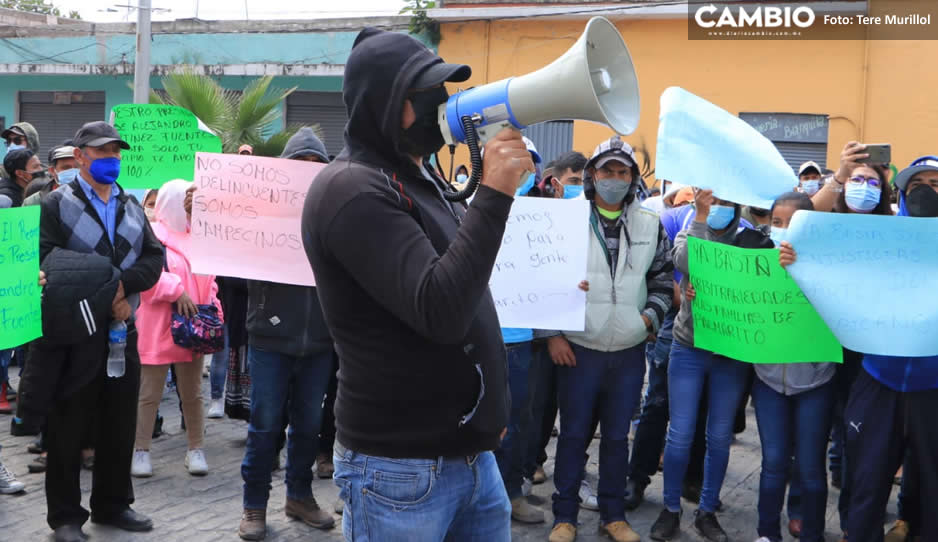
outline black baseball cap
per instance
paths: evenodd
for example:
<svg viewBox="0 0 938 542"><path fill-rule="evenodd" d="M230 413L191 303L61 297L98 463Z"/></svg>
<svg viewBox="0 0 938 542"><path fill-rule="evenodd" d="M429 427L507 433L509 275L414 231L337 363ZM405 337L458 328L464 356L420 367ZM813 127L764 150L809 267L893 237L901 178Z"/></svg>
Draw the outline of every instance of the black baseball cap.
<svg viewBox="0 0 938 542"><path fill-rule="evenodd" d="M424 69L417 77L411 87L414 89L423 89L432 87L447 82L463 82L469 79L472 72L470 66L459 64L448 64L439 59L439 61Z"/></svg>
<svg viewBox="0 0 938 542"><path fill-rule="evenodd" d="M8 139L15 134L26 138L26 135L20 127L16 126L13 126L0 133L0 138Z"/></svg>
<svg viewBox="0 0 938 542"><path fill-rule="evenodd" d="M84 124L76 133L73 139L74 146L78 148L91 147L100 147L109 143L117 142L122 149L129 150L131 145L121 139L119 134L114 127L103 121L97 121Z"/></svg>

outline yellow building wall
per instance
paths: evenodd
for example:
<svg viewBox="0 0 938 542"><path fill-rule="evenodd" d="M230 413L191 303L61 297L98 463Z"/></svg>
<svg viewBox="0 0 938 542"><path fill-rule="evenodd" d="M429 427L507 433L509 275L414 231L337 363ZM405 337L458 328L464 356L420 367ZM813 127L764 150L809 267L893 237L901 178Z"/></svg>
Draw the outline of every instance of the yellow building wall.
<svg viewBox="0 0 938 542"><path fill-rule="evenodd" d="M892 143L893 161L900 169L922 154L938 154L938 70L928 69L929 62L938 57L938 41L688 41L686 19L618 21L617 25L629 48L636 67L641 93L641 119L637 131L625 138L637 149L648 153L653 168L658 125L659 97L668 86L679 86L702 97L736 115L742 112L780 112L830 115L827 167L836 168L843 145L853 139L869 143ZM449 92L523 74L547 65L573 45L585 27L585 21L515 20L443 24L439 54L448 62L468 63L474 70L469 82L452 86ZM587 122L574 123L574 148L588 156L599 142L613 134L609 129ZM468 165L468 152L460 145L455 163ZM444 166L448 167L448 157L442 157Z"/></svg>

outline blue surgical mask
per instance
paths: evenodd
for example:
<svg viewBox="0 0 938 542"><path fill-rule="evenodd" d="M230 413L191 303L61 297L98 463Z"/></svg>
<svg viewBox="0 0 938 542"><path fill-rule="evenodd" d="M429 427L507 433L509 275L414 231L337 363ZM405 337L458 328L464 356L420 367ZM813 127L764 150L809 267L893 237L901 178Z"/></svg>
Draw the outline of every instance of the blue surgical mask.
<svg viewBox="0 0 938 542"><path fill-rule="evenodd" d="M860 184L849 182L845 189L845 201L848 207L853 211L859 213L869 213L873 211L879 203L881 196L881 189L878 187L872 187L865 183Z"/></svg>
<svg viewBox="0 0 938 542"><path fill-rule="evenodd" d="M575 198L579 196L583 193L583 185L565 185L563 189L564 190L563 199L571 199Z"/></svg>
<svg viewBox="0 0 938 542"><path fill-rule="evenodd" d="M114 157L96 159L92 162L89 170L94 180L101 184L113 184L119 178L121 159Z"/></svg>
<svg viewBox="0 0 938 542"><path fill-rule="evenodd" d="M71 169L62 171L57 173L57 180L58 184L67 184L75 180L78 175L80 170L77 168L73 168Z"/></svg>
<svg viewBox="0 0 938 542"><path fill-rule="evenodd" d="M527 196L529 191L532 189L535 183L536 175L533 173L528 176L526 181L521 185L516 193L516 196Z"/></svg>
<svg viewBox="0 0 938 542"><path fill-rule="evenodd" d="M809 196L812 196L818 192L820 187L820 184L818 180L809 180L801 182L801 191Z"/></svg>
<svg viewBox="0 0 938 542"><path fill-rule="evenodd" d="M707 218L707 223L709 227L715 230L721 230L727 228L733 220L735 216L735 207L731 206L716 205L712 205Z"/></svg>
<svg viewBox="0 0 938 542"><path fill-rule="evenodd" d="M17 150L26 149L26 146L21 144L12 144L12 143L7 146L7 152Z"/></svg>
<svg viewBox="0 0 938 542"><path fill-rule="evenodd" d="M771 227L770 239L774 242L775 246L779 246L782 241L784 241L787 234L788 229L774 226Z"/></svg>
<svg viewBox="0 0 938 542"><path fill-rule="evenodd" d="M458 174L456 177L457 182L461 184L466 183L468 180L468 175L464 174Z"/></svg>
<svg viewBox="0 0 938 542"><path fill-rule="evenodd" d="M595 186L596 192L606 203L614 205L622 202L628 193L630 187L630 183L614 179L604 179L595 181Z"/></svg>

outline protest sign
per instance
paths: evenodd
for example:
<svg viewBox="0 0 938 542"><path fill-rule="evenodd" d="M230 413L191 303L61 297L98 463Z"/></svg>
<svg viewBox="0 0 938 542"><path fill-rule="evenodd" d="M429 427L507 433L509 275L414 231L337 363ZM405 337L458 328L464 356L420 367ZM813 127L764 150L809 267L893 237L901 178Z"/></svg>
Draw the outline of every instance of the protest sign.
<svg viewBox="0 0 938 542"><path fill-rule="evenodd" d="M694 346L741 361L754 363L825 362L842 362L842 349L834 336L796 284L779 263L778 249L744 249L688 236L689 271L697 297L691 302L694 325Z"/></svg>
<svg viewBox="0 0 938 542"><path fill-rule="evenodd" d="M39 261L39 224L40 210L39 206L24 207L0 210L0 267L3 271L0 275L0 349L14 348L42 336L41 299L41 289L38 285Z"/></svg>
<svg viewBox="0 0 938 542"><path fill-rule="evenodd" d="M678 87L670 87L661 95L660 118L656 152L655 177L714 191L716 197L737 203L768 209L779 195L792 190L798 185L798 180L773 143L746 122L711 103Z"/></svg>
<svg viewBox="0 0 938 542"><path fill-rule="evenodd" d="M119 182L123 188L158 188L166 182L176 179L193 180L196 152L220 153L222 149L221 140L202 125L195 115L186 109L170 105L144 104L122 104L114 107L112 111L112 124L131 149L122 152L122 164Z"/></svg>
<svg viewBox="0 0 938 542"><path fill-rule="evenodd" d="M789 272L843 345L858 352L881 355L914 357L938 355L938 223L938 219L797 211L786 234L797 255L796 262L789 267Z"/></svg>
<svg viewBox="0 0 938 542"><path fill-rule="evenodd" d="M301 235L301 217L306 194L314 178L325 164L275 158L235 155L198 153L196 158L195 181L197 188L193 198L191 233L188 249L193 272L308 286L314 286L313 274L303 247Z"/></svg>
<svg viewBox="0 0 938 542"><path fill-rule="evenodd" d="M571 200L519 197L513 203L503 239L490 280L490 287L502 327L584 331L586 294L577 287L586 277L589 234L589 203L584 200Z"/></svg>

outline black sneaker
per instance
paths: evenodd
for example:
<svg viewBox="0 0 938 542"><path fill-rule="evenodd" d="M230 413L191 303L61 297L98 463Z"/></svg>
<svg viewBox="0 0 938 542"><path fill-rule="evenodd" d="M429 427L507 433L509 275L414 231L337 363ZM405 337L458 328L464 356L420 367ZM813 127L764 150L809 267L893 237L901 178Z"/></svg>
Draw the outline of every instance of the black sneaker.
<svg viewBox="0 0 938 542"><path fill-rule="evenodd" d="M653 540L662 541L668 541L678 536L680 529L681 512L672 512L664 508L650 530L650 536Z"/></svg>
<svg viewBox="0 0 938 542"><path fill-rule="evenodd" d="M702 537L710 542L728 542L728 537L726 533L719 524L714 513L710 512L704 512L699 509L695 511L695 519L693 524L696 532Z"/></svg>
<svg viewBox="0 0 938 542"><path fill-rule="evenodd" d="M626 510L635 510L643 501L644 492L646 488L646 484L641 484L631 479L627 480L625 506Z"/></svg>

